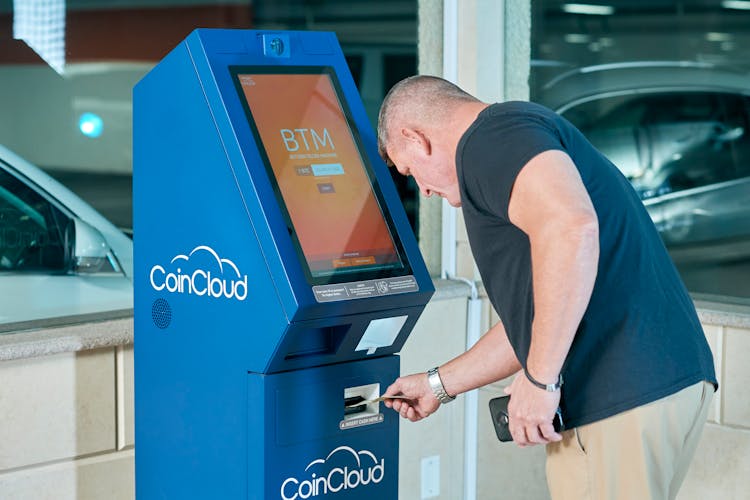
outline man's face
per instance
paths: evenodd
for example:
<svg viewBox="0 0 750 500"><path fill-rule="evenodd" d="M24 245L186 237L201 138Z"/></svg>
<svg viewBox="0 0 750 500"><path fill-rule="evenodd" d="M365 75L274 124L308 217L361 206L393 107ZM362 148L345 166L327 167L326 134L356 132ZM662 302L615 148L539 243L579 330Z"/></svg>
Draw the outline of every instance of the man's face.
<svg viewBox="0 0 750 500"><path fill-rule="evenodd" d="M446 199L451 206L461 207L461 202L456 170L455 161L448 153L436 147L424 148L412 142L400 141L398 145L388 147L388 155L398 171L403 175L413 177L423 195L429 197L434 194Z"/></svg>

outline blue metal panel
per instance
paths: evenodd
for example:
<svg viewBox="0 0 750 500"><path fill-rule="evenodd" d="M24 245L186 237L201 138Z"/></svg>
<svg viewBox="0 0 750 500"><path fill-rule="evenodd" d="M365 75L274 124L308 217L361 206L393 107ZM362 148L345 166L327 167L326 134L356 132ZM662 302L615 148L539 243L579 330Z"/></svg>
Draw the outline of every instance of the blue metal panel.
<svg viewBox="0 0 750 500"><path fill-rule="evenodd" d="M250 499L298 500L302 498L326 498L368 500L396 499L398 488L398 415L379 404L379 414L368 418L376 423L341 429L344 420L343 397L345 389L370 384L380 384L383 392L398 374L399 362L397 355L382 358L269 375L249 374L250 401L262 401L265 407L251 403L249 410L249 454L248 471Z"/></svg>
<svg viewBox="0 0 750 500"><path fill-rule="evenodd" d="M134 256L138 264L134 275L138 313L148 313L154 300L162 297L172 305L175 328L178 321L184 319L191 335L203 343L215 343L220 347L238 353L245 369L264 370L288 324L286 316L280 305L278 294L257 241L253 224L246 211L223 146L185 46L181 44L135 88L134 97L137 103L134 119L134 192L134 231L139 231ZM216 298L209 293L200 296L201 289L189 294L186 282L180 282L181 289L170 293L169 275L190 275L200 270L194 281L202 289L207 284L203 272L213 272L214 277L221 275L227 283L247 279L246 297ZM201 318L210 318L211 328L203 332L193 331L191 322Z"/></svg>
<svg viewBox="0 0 750 500"><path fill-rule="evenodd" d="M138 443L137 484L138 498L213 498L210 481L191 486L183 480L188 474L226 483L233 490L224 498L245 498L246 448L237 444L246 435L246 371L251 367L263 371L287 322L232 176L187 50L183 44L174 50L135 91L134 141L135 241L135 300L136 439ZM247 298L241 299L154 290L149 280L154 266L161 266L166 272L156 271L157 288L165 284L167 274L184 275L199 271L229 278L235 271L202 247L209 247L222 259L231 260L243 276L247 276ZM190 259L173 260L183 254Z"/></svg>

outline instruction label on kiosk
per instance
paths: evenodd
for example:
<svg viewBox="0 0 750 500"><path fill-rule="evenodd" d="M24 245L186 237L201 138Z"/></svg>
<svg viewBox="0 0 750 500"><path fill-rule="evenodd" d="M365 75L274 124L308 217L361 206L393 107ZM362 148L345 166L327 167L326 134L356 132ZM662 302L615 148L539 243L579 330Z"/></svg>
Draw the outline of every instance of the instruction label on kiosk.
<svg viewBox="0 0 750 500"><path fill-rule="evenodd" d="M410 292L414 292L419 290L416 280L412 275L406 276L338 284L320 285L312 287L315 297L318 302L328 302L361 298L368 298L377 296L388 295Z"/></svg>

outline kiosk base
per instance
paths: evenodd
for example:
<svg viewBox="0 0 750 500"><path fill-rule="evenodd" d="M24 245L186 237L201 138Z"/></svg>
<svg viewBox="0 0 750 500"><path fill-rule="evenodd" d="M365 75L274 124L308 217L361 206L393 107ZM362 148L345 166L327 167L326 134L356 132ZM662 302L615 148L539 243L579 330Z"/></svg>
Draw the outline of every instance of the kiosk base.
<svg viewBox="0 0 750 500"><path fill-rule="evenodd" d="M360 398L365 401L377 398L399 374L399 357L392 356L273 374L249 374L249 410L248 446L249 452L249 499L278 498L288 500L315 498L356 499L395 499L398 495L398 415L378 402L346 408L345 401Z"/></svg>

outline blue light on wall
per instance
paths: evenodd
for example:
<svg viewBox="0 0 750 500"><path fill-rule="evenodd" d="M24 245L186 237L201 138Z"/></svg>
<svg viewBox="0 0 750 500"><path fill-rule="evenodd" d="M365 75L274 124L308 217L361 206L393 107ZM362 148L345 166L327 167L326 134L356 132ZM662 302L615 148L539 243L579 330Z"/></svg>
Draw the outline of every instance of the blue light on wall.
<svg viewBox="0 0 750 500"><path fill-rule="evenodd" d="M92 138L97 138L102 134L103 128L103 121L101 117L93 113L88 112L82 114L79 119L78 126L79 124L79 129L84 136Z"/></svg>

